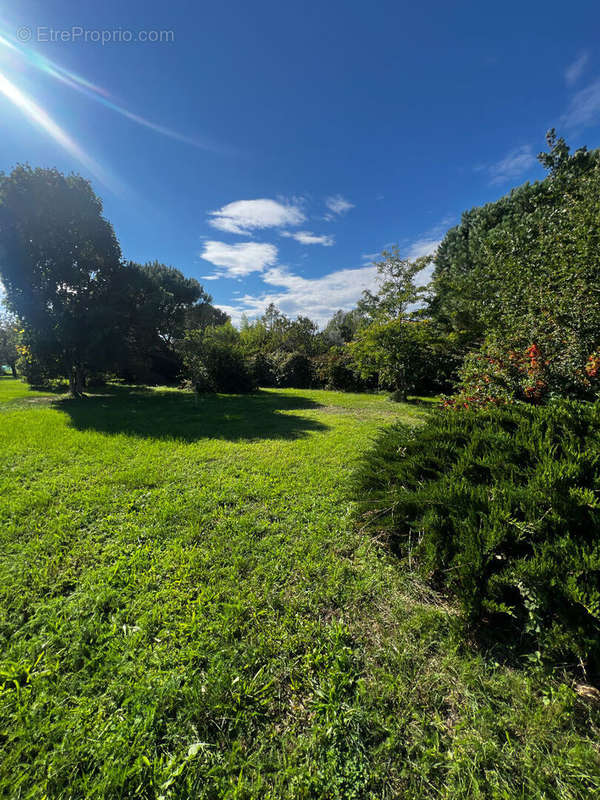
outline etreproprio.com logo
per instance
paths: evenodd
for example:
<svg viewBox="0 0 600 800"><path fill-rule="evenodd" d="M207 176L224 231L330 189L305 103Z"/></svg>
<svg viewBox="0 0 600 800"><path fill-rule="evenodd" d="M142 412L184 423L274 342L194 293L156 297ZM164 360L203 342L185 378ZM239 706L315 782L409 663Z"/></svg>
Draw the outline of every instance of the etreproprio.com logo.
<svg viewBox="0 0 600 800"><path fill-rule="evenodd" d="M51 42L68 43L85 43L105 45L112 44L147 43L171 43L175 41L174 30L135 30L118 28L108 29L88 29L82 26L75 25L68 28L54 28L50 26L20 26L16 32L16 38L19 42L26 43L32 42L39 43Z"/></svg>

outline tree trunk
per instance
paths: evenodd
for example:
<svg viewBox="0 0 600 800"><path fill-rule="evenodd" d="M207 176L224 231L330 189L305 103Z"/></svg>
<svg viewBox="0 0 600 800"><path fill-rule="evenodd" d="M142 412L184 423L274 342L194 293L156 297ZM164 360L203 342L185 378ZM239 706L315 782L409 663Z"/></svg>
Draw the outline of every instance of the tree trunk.
<svg viewBox="0 0 600 800"><path fill-rule="evenodd" d="M69 378L69 390L71 395L76 398L84 397L85 381L85 374L81 365L74 365L71 370Z"/></svg>
<svg viewBox="0 0 600 800"><path fill-rule="evenodd" d="M13 378L17 378L19 376L18 375L16 367L15 362L10 362L9 366L10 366L12 373Z"/></svg>

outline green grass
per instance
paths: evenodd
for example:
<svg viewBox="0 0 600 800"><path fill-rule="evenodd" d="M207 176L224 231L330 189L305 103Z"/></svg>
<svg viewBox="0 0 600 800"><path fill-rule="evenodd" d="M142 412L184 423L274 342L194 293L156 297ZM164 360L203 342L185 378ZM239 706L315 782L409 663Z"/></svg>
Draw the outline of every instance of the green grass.
<svg viewBox="0 0 600 800"><path fill-rule="evenodd" d="M29 392L23 384L2 377L0 387L0 798L83 798L340 798L588 798L600 792L598 710L569 685L544 675L539 666L510 667L466 641L457 610L427 590L353 525L347 493L348 474L379 428L397 418L418 423L423 408L391 403L383 396L272 389L246 397L220 396L198 400L181 391L108 388L80 401Z"/></svg>

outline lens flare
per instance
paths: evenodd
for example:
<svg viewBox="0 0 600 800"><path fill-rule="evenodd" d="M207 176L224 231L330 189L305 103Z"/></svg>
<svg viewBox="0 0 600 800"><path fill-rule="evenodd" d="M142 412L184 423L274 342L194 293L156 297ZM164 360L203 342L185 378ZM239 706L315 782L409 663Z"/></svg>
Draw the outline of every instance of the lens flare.
<svg viewBox="0 0 600 800"><path fill-rule="evenodd" d="M111 100L108 91L92 83L81 76L64 68L30 48L22 45L5 32L0 37L0 43L18 55L27 63L44 73L135 123L167 137L199 148L222 153L231 152L228 148L216 144L184 135L167 127L155 123L133 112Z"/></svg>
<svg viewBox="0 0 600 800"><path fill-rule="evenodd" d="M0 72L0 93L8 99L32 121L45 131L61 146L84 166L100 181L114 190L119 188L118 182L78 145L76 141L53 120L46 111L2 74Z"/></svg>

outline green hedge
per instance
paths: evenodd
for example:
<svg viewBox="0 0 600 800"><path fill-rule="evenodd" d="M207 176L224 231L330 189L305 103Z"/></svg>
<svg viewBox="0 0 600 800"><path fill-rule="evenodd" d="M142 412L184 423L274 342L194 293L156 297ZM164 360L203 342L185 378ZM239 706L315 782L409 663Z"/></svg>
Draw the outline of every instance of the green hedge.
<svg viewBox="0 0 600 800"><path fill-rule="evenodd" d="M382 433L356 474L355 489L361 522L374 533L388 539L390 546L423 571L431 581L456 593L471 621L511 616L525 642L557 661L576 664L580 659L598 674L600 665L600 406L566 401L539 408L518 405L478 410L438 411L419 430L397 425Z"/></svg>

